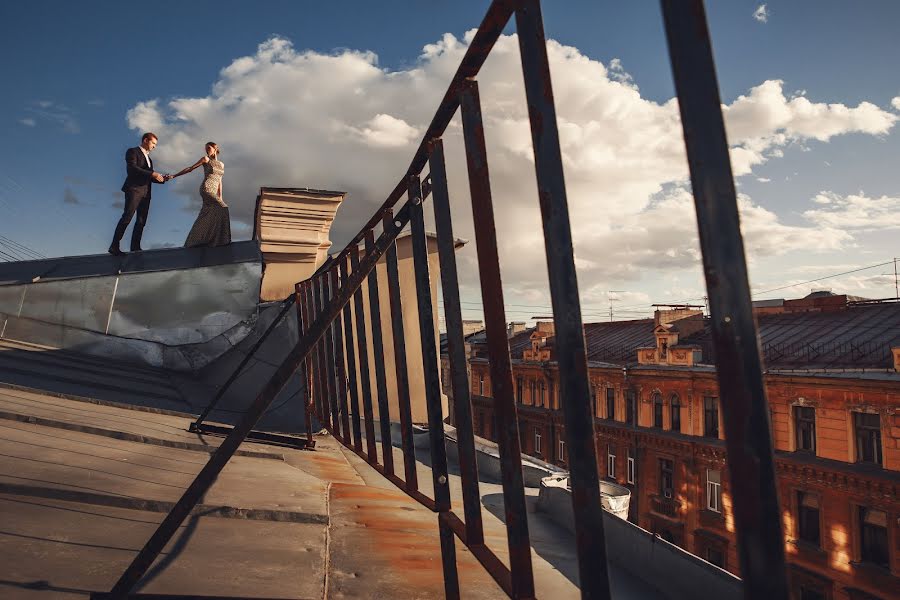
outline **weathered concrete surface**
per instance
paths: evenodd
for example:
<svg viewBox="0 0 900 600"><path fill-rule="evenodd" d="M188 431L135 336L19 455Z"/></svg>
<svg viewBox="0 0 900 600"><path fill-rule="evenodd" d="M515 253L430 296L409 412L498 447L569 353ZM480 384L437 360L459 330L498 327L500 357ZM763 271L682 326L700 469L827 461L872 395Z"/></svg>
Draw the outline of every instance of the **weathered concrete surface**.
<svg viewBox="0 0 900 600"><path fill-rule="evenodd" d="M236 597L315 598L328 597L389 598L443 598L443 579L435 515L386 482L362 460L351 460L330 436L319 436L316 452L268 447L270 458L234 457L203 501L210 513L191 515L142 584L142 592L178 594L220 594ZM108 591L163 517L166 509L180 494L207 460L209 453L116 439L116 427L171 439L194 436L184 431L190 419L181 416L82 402L17 390L0 390L0 399L23 415L39 413L57 425L41 425L0 417L0 598L86 598L92 591ZM472 556L458 547L461 583L467 598L496 598L500 591ZM104 425L89 434L78 429L83 422ZM259 450L260 444L246 444L241 448ZM219 440L205 435L203 440L215 445Z"/></svg>

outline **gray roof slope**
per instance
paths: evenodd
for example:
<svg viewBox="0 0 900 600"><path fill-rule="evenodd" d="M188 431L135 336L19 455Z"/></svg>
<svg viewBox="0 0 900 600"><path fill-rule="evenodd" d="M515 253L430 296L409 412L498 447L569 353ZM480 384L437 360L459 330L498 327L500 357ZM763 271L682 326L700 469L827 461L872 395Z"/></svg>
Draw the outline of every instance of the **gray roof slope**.
<svg viewBox="0 0 900 600"><path fill-rule="evenodd" d="M213 248L173 248L150 250L138 253L129 253L120 258L107 254L53 258L37 260L0 263L0 286L25 284L39 281L48 281L144 272L175 270L247 262L261 262L261 255L257 240L247 240Z"/></svg>

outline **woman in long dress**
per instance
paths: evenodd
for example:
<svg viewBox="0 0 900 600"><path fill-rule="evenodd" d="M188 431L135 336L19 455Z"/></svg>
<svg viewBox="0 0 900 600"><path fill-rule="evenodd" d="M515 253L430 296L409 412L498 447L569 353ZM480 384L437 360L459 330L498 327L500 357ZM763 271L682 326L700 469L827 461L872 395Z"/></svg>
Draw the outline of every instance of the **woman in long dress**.
<svg viewBox="0 0 900 600"><path fill-rule="evenodd" d="M231 243L230 218L228 205L224 203L222 192L222 178L224 171L224 165L219 159L219 149L217 143L209 142L205 145L206 155L190 166L171 176L175 178L188 173L202 165L205 175L199 190L203 202L202 207L185 241L185 247L208 247L225 245Z"/></svg>

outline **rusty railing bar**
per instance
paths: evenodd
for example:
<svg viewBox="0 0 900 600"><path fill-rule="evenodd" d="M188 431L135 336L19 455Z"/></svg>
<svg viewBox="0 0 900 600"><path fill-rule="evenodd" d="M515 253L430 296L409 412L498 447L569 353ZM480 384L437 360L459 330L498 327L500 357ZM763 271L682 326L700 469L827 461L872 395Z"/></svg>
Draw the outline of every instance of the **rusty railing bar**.
<svg viewBox="0 0 900 600"><path fill-rule="evenodd" d="M747 270L728 146L704 6L701 0L678 1L662 0L662 9L688 159L709 301L717 375L722 408L741 575L747 599L784 600L788 595L781 513L779 507L768 405L763 382L758 336L753 318Z"/></svg>
<svg viewBox="0 0 900 600"><path fill-rule="evenodd" d="M332 433L337 437L342 437L340 414L337 385L335 358L334 330L335 320L330 325L326 330L324 337L325 343L325 360L327 384L327 392L329 397L332 414ZM330 275L333 269L329 269L320 277L320 283L322 294L322 304L323 308L329 304L333 296L330 287Z"/></svg>
<svg viewBox="0 0 900 600"><path fill-rule="evenodd" d="M324 395L325 420L326 428L334 435L339 430L339 422L337 412L337 405L334 390L334 381L333 366L329 370L330 358L333 354L330 324L322 336L319 347L320 351L319 356L320 360L319 369L322 391ZM326 269L315 281L315 300L318 314L322 313L327 305L328 300L326 287L328 271Z"/></svg>
<svg viewBox="0 0 900 600"><path fill-rule="evenodd" d="M372 343L372 350L374 362L381 442L382 456L382 462L387 472L394 473L393 456L393 449L391 435L389 405L384 359L385 354L383 340L380 301L377 268L368 273L368 289ZM367 253L371 251L374 240L374 232L370 229L365 236L365 249Z"/></svg>
<svg viewBox="0 0 900 600"><path fill-rule="evenodd" d="M307 443L311 448L313 443L311 411L311 392L310 363L308 358L303 361L302 373L303 371L303 384L304 388L303 401L306 431L307 435ZM302 338L308 322L304 314L304 307L302 286L299 282L295 284L295 303L297 310L298 334L298 341Z"/></svg>
<svg viewBox="0 0 900 600"><path fill-rule="evenodd" d="M347 380L344 358L344 346L342 326L342 321L339 317L333 321L334 355L335 371L343 441L348 447L352 443L349 420ZM331 287L332 295L336 296L339 286L339 279L338 264L331 269Z"/></svg>
<svg viewBox="0 0 900 600"><path fill-rule="evenodd" d="M423 201L420 177L417 175L409 178L410 229L421 345L430 446L432 476L436 509L442 514L451 510L451 498L444 429L440 379L438 372L439 357L437 352L435 335L427 236L425 230ZM459 599L459 587L454 534L444 520L439 517L438 522L446 598Z"/></svg>
<svg viewBox="0 0 900 600"><path fill-rule="evenodd" d="M358 349L359 378L361 385L367 460L371 464L378 464L374 430L373 413L366 333L365 328L365 316L363 310L363 296L361 287L357 287L353 295ZM351 280L357 272L360 265L358 245L350 255L351 267Z"/></svg>
<svg viewBox="0 0 900 600"><path fill-rule="evenodd" d="M373 269L389 244L393 242L409 218L409 208L407 204L399 211L390 227L385 229L375 244L372 251L368 253L351 275L348 284L310 326L305 335L288 354L245 413L243 418L231 431L211 456L209 460L116 583L110 593L113 598L125 598L143 576L200 499L210 488L223 468L261 416L311 351L313 346L324 336L326 330L350 299L350 291L358 289L366 275Z"/></svg>
<svg viewBox="0 0 900 600"><path fill-rule="evenodd" d="M453 235L449 196L442 139L432 141L429 161L439 258L450 369L457 437L457 449L462 488L462 494L466 531L466 545L483 543L483 527L477 465L472 418L472 409L467 370L458 282L458 274L455 256L455 240Z"/></svg>
<svg viewBox="0 0 900 600"><path fill-rule="evenodd" d="M450 510L450 493L442 410L440 381L438 373L438 359L434 329L434 317L430 281L427 242L424 221L424 214L420 178L414 175L409 181L410 230L414 269L424 383L425 401L427 410L433 484L435 504L441 512Z"/></svg>
<svg viewBox="0 0 900 600"><path fill-rule="evenodd" d="M321 409L321 405L316 366L318 361L317 354L317 348L315 345L306 360L309 370L307 377L310 382L310 395L315 415L321 426L323 423ZM306 316L305 330L308 330L311 324L315 319L315 313L311 299L311 285L309 280L300 283L301 289L303 296L304 312Z"/></svg>
<svg viewBox="0 0 900 600"><path fill-rule="evenodd" d="M539 0L522 0L515 15L534 152L539 204L541 211L556 343L565 350L557 354L560 387L559 392L564 415L581 593L584 598L610 599L609 574L603 520L584 335L574 258L572 237L546 43Z"/></svg>
<svg viewBox="0 0 900 600"><path fill-rule="evenodd" d="M356 369L356 355L354 345L354 338L352 312L349 303L342 311L345 335L346 355L346 361L349 383L350 400L352 407L351 421L352 419L353 448L358 452L362 452L362 440L360 418L360 403ZM341 290L346 289L349 276L349 256L340 261L341 275Z"/></svg>
<svg viewBox="0 0 900 600"><path fill-rule="evenodd" d="M446 512L439 515L454 533L467 547L474 556L508 596L512 597L513 593L511 573L504 563L483 543L469 543L467 539L467 531L466 526L454 512Z"/></svg>
<svg viewBox="0 0 900 600"><path fill-rule="evenodd" d="M395 371L401 431L401 446L404 458L404 473L407 487L418 490L418 482L410 400L408 367L406 359L406 347L396 242L388 248L385 257L393 340ZM384 218L386 224L393 219L393 211L389 208Z"/></svg>
<svg viewBox="0 0 900 600"><path fill-rule="evenodd" d="M477 252L495 412L498 422L497 440L499 449L506 525L512 577L512 598L530 598L534 596L534 585L521 459L521 452L509 349L494 217L480 103L477 82L468 79L460 91L460 102Z"/></svg>

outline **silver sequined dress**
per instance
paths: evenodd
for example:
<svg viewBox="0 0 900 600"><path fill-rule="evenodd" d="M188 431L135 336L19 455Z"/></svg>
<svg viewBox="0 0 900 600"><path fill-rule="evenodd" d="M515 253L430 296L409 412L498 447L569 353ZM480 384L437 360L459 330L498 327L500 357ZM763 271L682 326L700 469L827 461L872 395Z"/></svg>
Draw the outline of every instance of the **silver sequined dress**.
<svg viewBox="0 0 900 600"><path fill-rule="evenodd" d="M229 244L231 240L229 208L219 203L218 192L224 171L224 165L220 160L211 159L203 165L205 176L199 190L203 203L201 210L186 239L185 247L218 246Z"/></svg>

